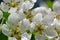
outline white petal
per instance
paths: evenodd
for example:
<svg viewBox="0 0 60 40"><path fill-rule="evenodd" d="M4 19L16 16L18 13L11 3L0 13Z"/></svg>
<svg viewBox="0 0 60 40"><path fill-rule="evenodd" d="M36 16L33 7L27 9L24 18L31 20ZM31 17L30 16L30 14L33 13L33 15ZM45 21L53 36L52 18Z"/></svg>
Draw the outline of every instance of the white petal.
<svg viewBox="0 0 60 40"><path fill-rule="evenodd" d="M46 15L43 19L43 24L47 26L50 26L54 19L54 15L53 14L50 14Z"/></svg>
<svg viewBox="0 0 60 40"><path fill-rule="evenodd" d="M9 34L9 29L7 25L5 24L3 24L2 27L2 33L6 35L7 37Z"/></svg>
<svg viewBox="0 0 60 40"><path fill-rule="evenodd" d="M56 31L55 31L53 27L48 27L46 30L46 35L50 37L56 37L58 35Z"/></svg>
<svg viewBox="0 0 60 40"><path fill-rule="evenodd" d="M16 2L20 2L20 0L15 0Z"/></svg>
<svg viewBox="0 0 60 40"><path fill-rule="evenodd" d="M20 18L18 14L16 13L12 13L14 14L10 14L8 18L8 24L9 22L10 26L14 26L15 25L16 26L20 20Z"/></svg>
<svg viewBox="0 0 60 40"><path fill-rule="evenodd" d="M46 7L45 7L41 6L43 7L38 7L33 10L33 11L35 14L40 13L42 13L44 15L48 14L48 12L49 14L51 10Z"/></svg>
<svg viewBox="0 0 60 40"><path fill-rule="evenodd" d="M21 32L24 32L30 28L30 21L29 20L25 18L26 19L22 19L24 20L20 22L19 25L21 29Z"/></svg>
<svg viewBox="0 0 60 40"><path fill-rule="evenodd" d="M36 40L45 40L46 38L46 36L42 35L41 37L38 33L35 37Z"/></svg>
<svg viewBox="0 0 60 40"><path fill-rule="evenodd" d="M30 40L31 38L31 34L29 34L25 33L21 35L21 40Z"/></svg>
<svg viewBox="0 0 60 40"><path fill-rule="evenodd" d="M1 10L0 11L0 20L3 16L3 14Z"/></svg>
<svg viewBox="0 0 60 40"><path fill-rule="evenodd" d="M42 15L43 14L39 13L35 15L33 19L33 22L40 23L42 20Z"/></svg>
<svg viewBox="0 0 60 40"><path fill-rule="evenodd" d="M8 40L18 40L14 37L8 37Z"/></svg>
<svg viewBox="0 0 60 40"><path fill-rule="evenodd" d="M38 0L28 0L31 1L34 3Z"/></svg>
<svg viewBox="0 0 60 40"><path fill-rule="evenodd" d="M20 9L18 15L19 13L20 19L21 20L23 20L25 18L25 14L24 14L22 9Z"/></svg>
<svg viewBox="0 0 60 40"><path fill-rule="evenodd" d="M60 2L59 1L55 1L53 5L53 10L56 12L60 13Z"/></svg>
<svg viewBox="0 0 60 40"><path fill-rule="evenodd" d="M11 0L2 0L6 3L11 3Z"/></svg>
<svg viewBox="0 0 60 40"><path fill-rule="evenodd" d="M25 2L24 2L21 7L22 9L27 10L31 9L34 5L34 3L32 3L29 1Z"/></svg>
<svg viewBox="0 0 60 40"><path fill-rule="evenodd" d="M35 23L32 22L30 25L30 32L32 32L33 31L35 27Z"/></svg>
<svg viewBox="0 0 60 40"><path fill-rule="evenodd" d="M54 19L53 23L50 25L60 25L60 20Z"/></svg>
<svg viewBox="0 0 60 40"><path fill-rule="evenodd" d="M17 9L18 8L14 8L12 6L8 12L12 14L12 13L16 13Z"/></svg>
<svg viewBox="0 0 60 40"><path fill-rule="evenodd" d="M1 1L0 7L3 11L7 12L8 11L8 7L5 5L7 4L5 4L2 2Z"/></svg>

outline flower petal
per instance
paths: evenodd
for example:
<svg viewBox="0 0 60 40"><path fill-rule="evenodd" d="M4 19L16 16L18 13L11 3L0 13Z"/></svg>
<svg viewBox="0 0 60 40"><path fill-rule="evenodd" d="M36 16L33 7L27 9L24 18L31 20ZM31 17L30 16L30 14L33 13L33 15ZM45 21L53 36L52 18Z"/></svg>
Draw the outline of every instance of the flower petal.
<svg viewBox="0 0 60 40"><path fill-rule="evenodd" d="M21 7L22 9L27 10L31 9L34 5L34 3L32 3L29 1L25 2L21 5Z"/></svg>
<svg viewBox="0 0 60 40"><path fill-rule="evenodd" d="M9 29L6 24L3 24L2 27L2 33L6 35L7 37L9 34Z"/></svg>
<svg viewBox="0 0 60 40"><path fill-rule="evenodd" d="M22 34L23 33L30 28L30 21L29 20L25 18L25 20L24 18L21 22L20 20L19 26L21 29Z"/></svg>
<svg viewBox="0 0 60 40"><path fill-rule="evenodd" d="M42 20L42 15L43 14L39 13L35 15L33 19L33 22L40 23L43 19Z"/></svg>
<svg viewBox="0 0 60 40"><path fill-rule="evenodd" d="M55 1L53 5L53 10L56 12L60 13L60 2L59 1Z"/></svg>
<svg viewBox="0 0 60 40"><path fill-rule="evenodd" d="M8 40L18 40L14 37L8 37Z"/></svg>
<svg viewBox="0 0 60 40"><path fill-rule="evenodd" d="M21 35L21 40L30 40L31 38L31 34L29 34L25 33Z"/></svg>

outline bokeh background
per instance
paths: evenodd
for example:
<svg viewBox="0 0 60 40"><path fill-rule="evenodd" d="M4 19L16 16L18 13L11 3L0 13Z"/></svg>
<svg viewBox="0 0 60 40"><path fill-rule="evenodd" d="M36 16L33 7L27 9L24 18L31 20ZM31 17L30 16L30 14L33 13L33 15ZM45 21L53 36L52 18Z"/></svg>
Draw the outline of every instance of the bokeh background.
<svg viewBox="0 0 60 40"><path fill-rule="evenodd" d="M37 0L37 1L32 9L33 9L42 5L45 5L46 3L46 6L52 9L53 2L56 0ZM8 37L4 35L4 34L0 32L0 40L8 40ZM34 35L32 35L32 39L30 40L35 40L34 37ZM0 3L4 1L2 0L0 0ZM0 22L2 21L1 19Z"/></svg>

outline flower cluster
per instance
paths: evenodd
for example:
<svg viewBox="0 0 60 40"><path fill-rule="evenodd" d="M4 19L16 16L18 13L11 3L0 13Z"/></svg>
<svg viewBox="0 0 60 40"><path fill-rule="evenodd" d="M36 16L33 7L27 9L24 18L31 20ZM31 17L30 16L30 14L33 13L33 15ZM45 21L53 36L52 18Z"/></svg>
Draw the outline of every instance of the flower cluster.
<svg viewBox="0 0 60 40"><path fill-rule="evenodd" d="M60 6L60 1L58 0L53 3L53 10L51 10L51 8L46 7L48 6L42 6L32 9L37 0L3 0L3 2L1 2L0 7L0 19L2 19L2 21L0 25L0 31L2 31L2 33L8 37L8 40L31 40L32 39L32 35L35 35L35 40L60 40L60 8L59 10Z"/></svg>

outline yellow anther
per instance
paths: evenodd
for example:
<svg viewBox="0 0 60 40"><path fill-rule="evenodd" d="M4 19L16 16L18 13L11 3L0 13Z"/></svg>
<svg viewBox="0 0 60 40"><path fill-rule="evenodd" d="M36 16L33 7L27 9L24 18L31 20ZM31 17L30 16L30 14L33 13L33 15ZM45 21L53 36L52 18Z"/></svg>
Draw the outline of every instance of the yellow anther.
<svg viewBox="0 0 60 40"><path fill-rule="evenodd" d="M35 30L34 31L38 33L43 34L43 32L45 29L43 25L39 24L38 23L35 27Z"/></svg>
<svg viewBox="0 0 60 40"><path fill-rule="evenodd" d="M20 32L20 28L18 27L17 26L15 31L17 32Z"/></svg>
<svg viewBox="0 0 60 40"><path fill-rule="evenodd" d="M30 22L32 22L33 15L31 11L25 11L24 14L25 14L27 19L29 19Z"/></svg>
<svg viewBox="0 0 60 40"><path fill-rule="evenodd" d="M18 7L19 3L20 2L16 2L12 0L12 2L11 3L7 3L7 5L9 8L12 7Z"/></svg>
<svg viewBox="0 0 60 40"><path fill-rule="evenodd" d="M54 28L55 30L58 34L59 36L60 34L60 29L56 27Z"/></svg>
<svg viewBox="0 0 60 40"><path fill-rule="evenodd" d="M13 37L14 37L14 29L10 29L10 36Z"/></svg>
<svg viewBox="0 0 60 40"><path fill-rule="evenodd" d="M55 18L59 20L60 18L60 14L55 14L54 17Z"/></svg>

